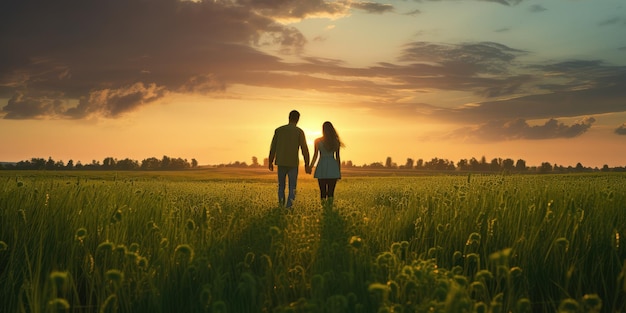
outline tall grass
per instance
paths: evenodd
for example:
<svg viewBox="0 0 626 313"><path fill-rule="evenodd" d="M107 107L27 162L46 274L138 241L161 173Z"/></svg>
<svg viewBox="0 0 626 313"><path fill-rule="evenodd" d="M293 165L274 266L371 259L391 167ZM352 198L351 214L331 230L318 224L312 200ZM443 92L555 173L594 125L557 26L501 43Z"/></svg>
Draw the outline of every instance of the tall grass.
<svg viewBox="0 0 626 313"><path fill-rule="evenodd" d="M317 198L317 186L311 178L301 178L295 210L290 213L276 206L275 182L266 178L186 178L182 175L137 176L115 173L98 173L73 177L46 173L3 172L0 181L0 312L437 312L614 312L626 310L626 253L621 238L626 230L626 176L613 174L498 176L348 177L339 182L334 208L322 207Z"/></svg>

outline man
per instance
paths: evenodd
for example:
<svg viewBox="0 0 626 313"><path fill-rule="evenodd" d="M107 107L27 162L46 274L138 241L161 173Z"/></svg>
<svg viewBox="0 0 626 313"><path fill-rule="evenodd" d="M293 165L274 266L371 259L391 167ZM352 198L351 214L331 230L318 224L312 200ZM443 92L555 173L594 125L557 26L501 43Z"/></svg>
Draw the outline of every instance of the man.
<svg viewBox="0 0 626 313"><path fill-rule="evenodd" d="M276 128L271 144L269 158L269 170L273 171L275 163L278 168L278 195L279 205L291 208L295 199L299 162L298 153L301 149L304 160L306 173L311 174L311 169L309 166L310 157L308 148L303 130L296 126L299 120L300 115L298 111L294 110L289 113L289 124ZM285 205L285 190L287 177L288 179L288 197Z"/></svg>

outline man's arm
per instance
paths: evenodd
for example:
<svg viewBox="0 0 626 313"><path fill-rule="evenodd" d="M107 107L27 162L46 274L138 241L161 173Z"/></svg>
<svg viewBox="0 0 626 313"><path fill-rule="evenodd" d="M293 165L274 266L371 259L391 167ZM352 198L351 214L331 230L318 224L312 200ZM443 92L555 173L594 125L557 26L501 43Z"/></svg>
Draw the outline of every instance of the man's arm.
<svg viewBox="0 0 626 313"><path fill-rule="evenodd" d="M268 167L270 171L273 171L274 167L273 165L276 153L276 131L272 139L272 141L270 146L270 150L268 158Z"/></svg>
<svg viewBox="0 0 626 313"><path fill-rule="evenodd" d="M300 146L304 160L305 164L305 169L307 173L310 173L310 156L307 143L306 142L306 138L304 132L305 131L300 130Z"/></svg>

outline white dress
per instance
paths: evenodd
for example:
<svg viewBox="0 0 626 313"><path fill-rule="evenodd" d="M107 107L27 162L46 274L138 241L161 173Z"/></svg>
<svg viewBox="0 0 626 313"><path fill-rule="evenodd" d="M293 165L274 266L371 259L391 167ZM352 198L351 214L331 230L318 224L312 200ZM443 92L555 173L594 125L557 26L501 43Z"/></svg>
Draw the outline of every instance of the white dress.
<svg viewBox="0 0 626 313"><path fill-rule="evenodd" d="M339 165L336 160L334 151L330 151L325 148L323 141L319 141L316 148L319 150L320 157L314 172L314 178L323 179L340 179L341 177L340 169Z"/></svg>

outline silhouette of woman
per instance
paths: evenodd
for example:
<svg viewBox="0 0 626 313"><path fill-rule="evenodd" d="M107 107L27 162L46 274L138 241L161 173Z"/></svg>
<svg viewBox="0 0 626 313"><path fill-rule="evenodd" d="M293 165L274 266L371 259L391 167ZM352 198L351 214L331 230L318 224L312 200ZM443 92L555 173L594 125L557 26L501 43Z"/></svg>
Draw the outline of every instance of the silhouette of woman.
<svg viewBox="0 0 626 313"><path fill-rule="evenodd" d="M337 180L341 178L341 171L340 148L344 146L331 122L325 121L322 128L323 136L315 140L314 145L314 154L312 160L311 165L315 164L319 154L319 161L314 172L314 178L317 178L320 190L320 195L322 206L332 207L334 196L334 191L336 186Z"/></svg>

